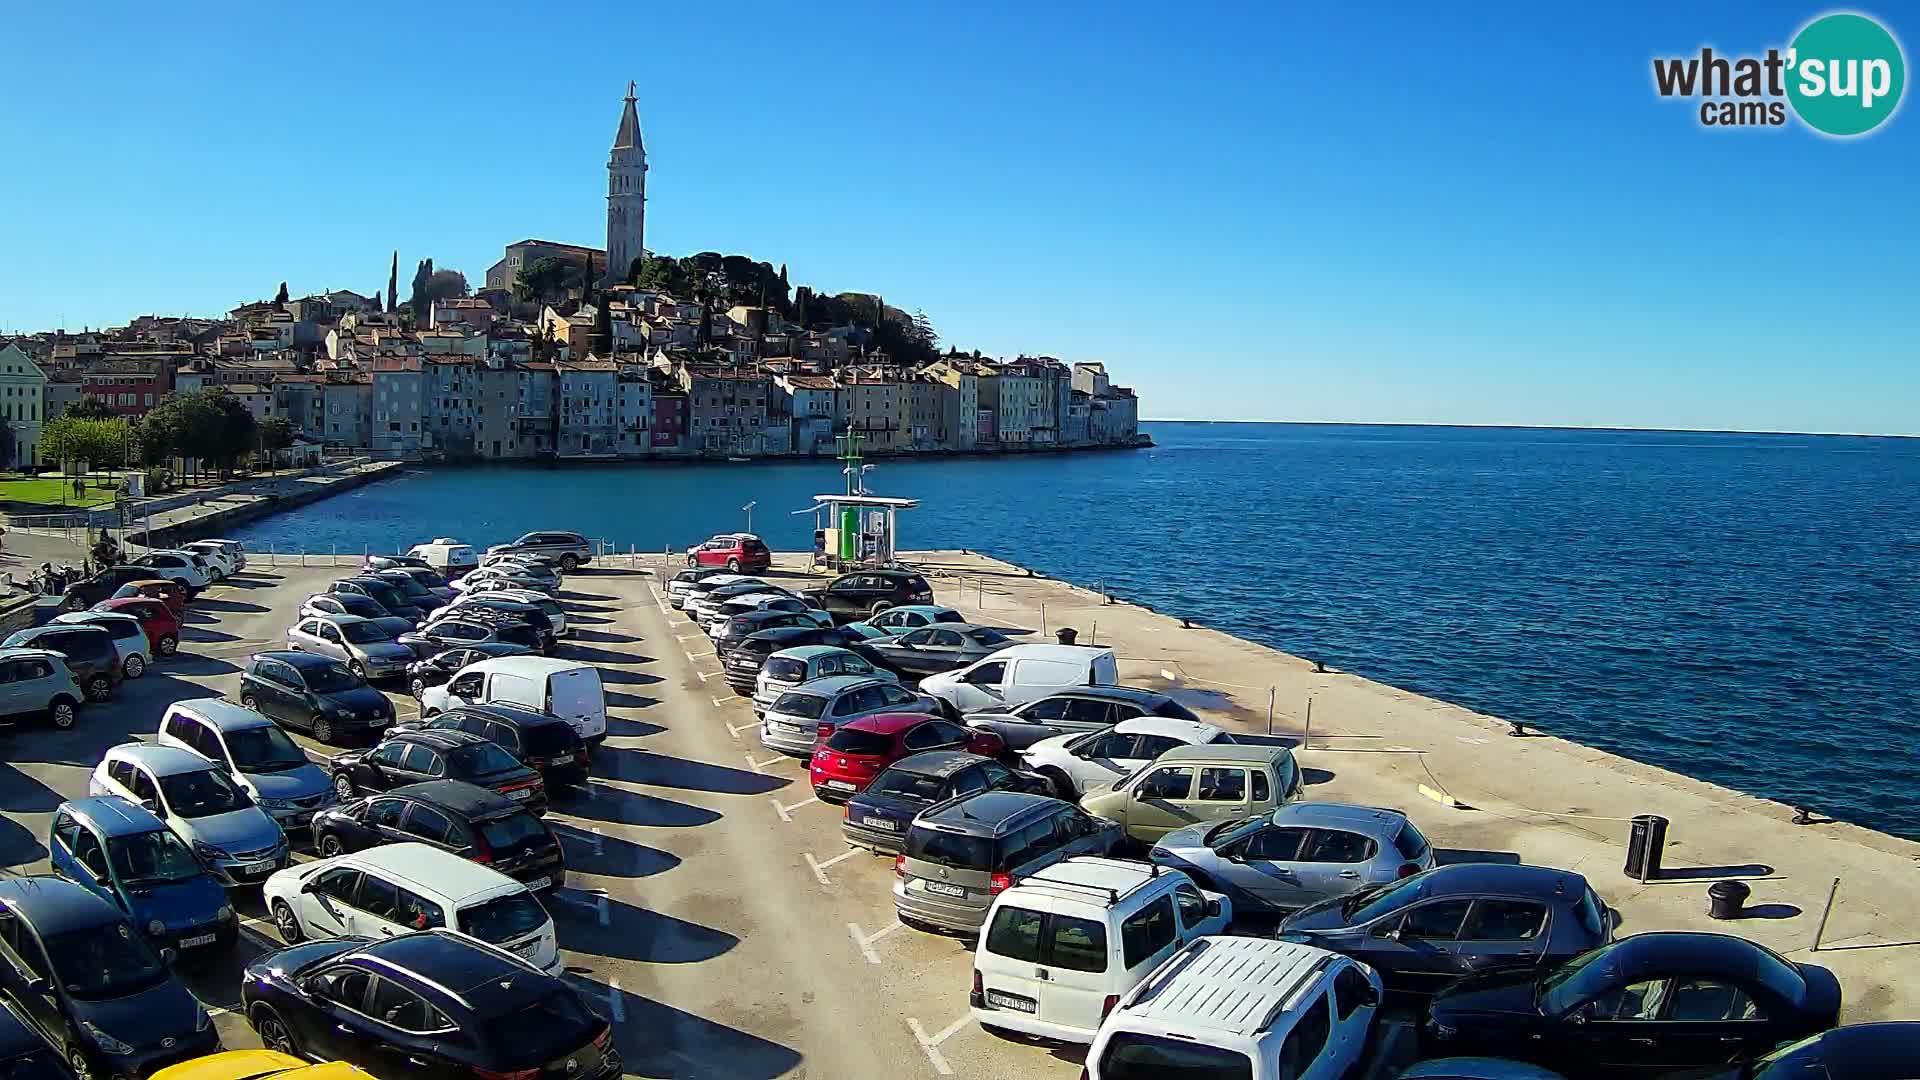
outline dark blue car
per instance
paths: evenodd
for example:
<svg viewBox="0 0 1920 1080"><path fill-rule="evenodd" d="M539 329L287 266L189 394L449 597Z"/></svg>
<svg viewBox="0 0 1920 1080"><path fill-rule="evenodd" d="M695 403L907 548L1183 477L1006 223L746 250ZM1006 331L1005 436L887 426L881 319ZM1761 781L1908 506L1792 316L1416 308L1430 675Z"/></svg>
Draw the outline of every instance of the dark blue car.
<svg viewBox="0 0 1920 1080"><path fill-rule="evenodd" d="M221 1047L210 1017L118 908L77 883L49 875L0 879L0 988L21 1013L59 1050L79 1077L145 1076L159 1068L213 1052Z"/></svg>
<svg viewBox="0 0 1920 1080"><path fill-rule="evenodd" d="M143 807L115 797L102 796L64 802L56 811L47 845L54 871L116 905L156 950L171 947L184 959L193 959L231 949L238 937L238 921L222 886L163 821Z"/></svg>
<svg viewBox="0 0 1920 1080"><path fill-rule="evenodd" d="M883 854L901 854L910 823L924 808L954 797L986 790L1021 791L1036 794L1052 794L1051 783L1036 773L1011 769L992 758L957 750L934 750L911 755L887 767L862 791L850 797L842 824L843 837L848 844Z"/></svg>
<svg viewBox="0 0 1920 1080"><path fill-rule="evenodd" d="M72 1073L57 1050L48 1043L10 1004L0 1001L0 1078L7 1080L72 1080Z"/></svg>

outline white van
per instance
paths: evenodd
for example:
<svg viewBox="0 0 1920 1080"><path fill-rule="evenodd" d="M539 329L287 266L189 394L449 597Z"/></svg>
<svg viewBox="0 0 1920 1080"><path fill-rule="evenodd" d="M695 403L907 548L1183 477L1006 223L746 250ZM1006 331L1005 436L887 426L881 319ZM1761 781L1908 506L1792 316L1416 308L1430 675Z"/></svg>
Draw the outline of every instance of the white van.
<svg viewBox="0 0 1920 1080"><path fill-rule="evenodd" d="M459 577L476 568L479 563L478 553L473 547L448 537L442 537L425 544L415 545L405 553L423 560L434 570L450 581Z"/></svg>
<svg viewBox="0 0 1920 1080"><path fill-rule="evenodd" d="M534 656L511 656L482 660L462 668L445 685L425 688L421 697L421 716L424 721L458 705L499 703L515 705L566 719L586 745L596 748L606 737L606 701L599 671L590 664L574 660Z"/></svg>
<svg viewBox="0 0 1920 1080"><path fill-rule="evenodd" d="M1224 932L1232 916L1231 902L1221 894L1202 891L1181 871L1106 857L1074 857L1024 878L996 898L977 945L970 1005L973 1017L985 1028L1083 1044L1092 1042L1102 1021L1117 1002L1188 941Z"/></svg>
<svg viewBox="0 0 1920 1080"><path fill-rule="evenodd" d="M1053 694L1065 687L1118 684L1117 658L1112 648L1050 644L1019 644L1002 649L964 668L926 677L921 682L920 691L946 703L959 715L992 709L1002 710Z"/></svg>
<svg viewBox="0 0 1920 1080"><path fill-rule="evenodd" d="M1203 937L1179 951L1122 1000L1103 1023L1085 1060L1088 1080L1160 1080L1177 1066L1183 1075L1234 1077L1284 1077L1290 1080L1333 1080L1346 1075L1362 1057L1383 992L1380 976L1366 964L1324 949L1275 940L1244 937Z"/></svg>
<svg viewBox="0 0 1920 1080"><path fill-rule="evenodd" d="M512 952L541 970L557 975L563 968L552 919L526 885L498 871L425 843L403 842L299 864L271 875L262 886L262 900L287 944L346 937L379 938L439 927L459 932Z"/></svg>

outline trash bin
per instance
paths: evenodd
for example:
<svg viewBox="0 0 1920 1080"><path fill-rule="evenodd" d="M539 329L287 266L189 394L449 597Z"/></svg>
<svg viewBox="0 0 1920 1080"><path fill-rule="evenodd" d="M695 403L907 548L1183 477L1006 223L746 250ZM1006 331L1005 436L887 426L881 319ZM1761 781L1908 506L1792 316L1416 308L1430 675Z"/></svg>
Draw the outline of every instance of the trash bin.
<svg viewBox="0 0 1920 1080"><path fill-rule="evenodd" d="M1062 627L1055 633L1059 644L1066 645L1074 645L1076 641L1077 632L1074 628L1068 627Z"/></svg>
<svg viewBox="0 0 1920 1080"><path fill-rule="evenodd" d="M1724 881L1715 883L1708 888L1710 900L1709 915L1716 920L1735 919L1741 917L1744 903L1751 894L1750 887L1739 881Z"/></svg>
<svg viewBox="0 0 1920 1080"><path fill-rule="evenodd" d="M1627 875L1643 882L1658 877L1669 820L1655 815L1641 815L1632 818L1627 858L1624 869Z"/></svg>

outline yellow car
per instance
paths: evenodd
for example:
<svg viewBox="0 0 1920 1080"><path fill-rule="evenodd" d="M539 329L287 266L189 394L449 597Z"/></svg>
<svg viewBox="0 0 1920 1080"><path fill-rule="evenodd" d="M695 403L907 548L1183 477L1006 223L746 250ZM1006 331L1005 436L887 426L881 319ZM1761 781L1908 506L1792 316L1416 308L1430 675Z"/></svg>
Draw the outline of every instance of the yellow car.
<svg viewBox="0 0 1920 1080"><path fill-rule="evenodd" d="M152 1074L150 1080L265 1080L270 1077L276 1080L372 1080L370 1074L346 1062L311 1063L289 1055L266 1049L244 1049L213 1054L167 1067Z"/></svg>

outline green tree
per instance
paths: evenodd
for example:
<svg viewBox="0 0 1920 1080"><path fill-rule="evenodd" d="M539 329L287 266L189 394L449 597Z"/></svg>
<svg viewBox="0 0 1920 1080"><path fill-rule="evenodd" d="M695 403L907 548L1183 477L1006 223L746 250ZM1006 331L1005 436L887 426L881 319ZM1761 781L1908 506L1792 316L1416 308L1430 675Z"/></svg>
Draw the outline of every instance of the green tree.
<svg viewBox="0 0 1920 1080"><path fill-rule="evenodd" d="M285 305L289 300L289 293L288 284L283 281L280 285L274 298L273 303L276 310L284 310Z"/></svg>
<svg viewBox="0 0 1920 1080"><path fill-rule="evenodd" d="M539 304L555 304L564 299L567 290L582 283L584 278L583 269L578 263L560 257L543 257L524 267L517 276L515 284L515 298Z"/></svg>
<svg viewBox="0 0 1920 1080"><path fill-rule="evenodd" d="M430 302L427 298L427 284L434 271L432 258L425 258L418 263L412 282L412 291L408 302L416 321L423 320L427 314L426 307Z"/></svg>
<svg viewBox="0 0 1920 1080"><path fill-rule="evenodd" d="M82 396L64 410L62 415L83 419L110 419L118 414L103 400L89 396Z"/></svg>
<svg viewBox="0 0 1920 1080"><path fill-rule="evenodd" d="M277 459L278 453L292 446L296 436L292 425L285 417L271 417L258 423L256 437L260 448L267 454L270 469L277 467Z"/></svg>
<svg viewBox="0 0 1920 1080"><path fill-rule="evenodd" d="M163 462L175 452L175 434L166 421L166 415L157 407L133 427L132 439L140 465L149 466Z"/></svg>

